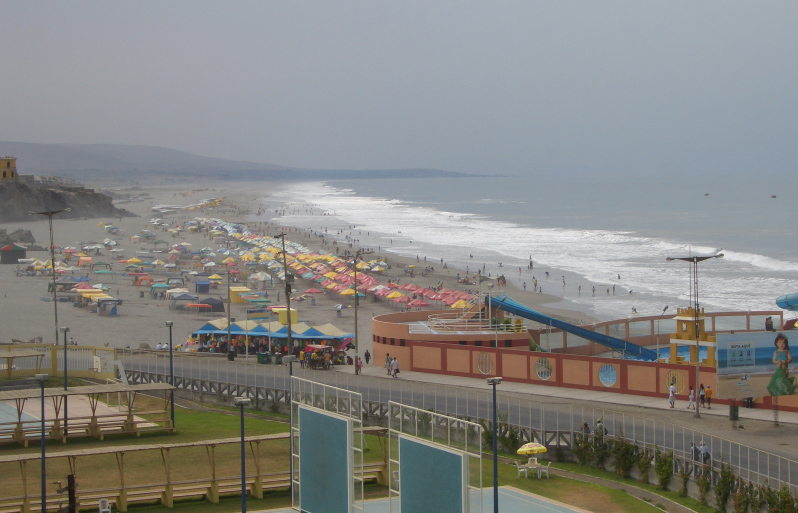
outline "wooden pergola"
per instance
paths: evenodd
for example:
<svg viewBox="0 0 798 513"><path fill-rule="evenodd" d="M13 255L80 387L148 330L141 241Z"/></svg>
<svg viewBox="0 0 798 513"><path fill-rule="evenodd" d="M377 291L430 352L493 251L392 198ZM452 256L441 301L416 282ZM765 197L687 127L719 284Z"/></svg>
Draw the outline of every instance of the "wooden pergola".
<svg viewBox="0 0 798 513"><path fill-rule="evenodd" d="M82 507L93 507L103 498L109 498L120 512L127 512L130 503L159 501L167 507L172 508L177 497L203 497L213 503L218 503L220 496L229 493L240 493L241 475L218 476L216 446L242 443L240 437L234 437L183 443L134 445L60 451L45 455L47 459L67 458L70 473L77 478L77 459L114 454L116 460L120 483L100 489L78 489L77 497ZM251 436L244 438L252 455L253 469L247 473L247 486L252 497L262 498L264 490L287 488L291 481L289 471L273 472L269 465L262 465L260 443L289 439L289 432L275 434ZM145 451L160 451L165 480L153 475L151 484L126 484L125 455ZM37 490L28 490L27 464L40 461L40 454L22 454L16 455L0 456L0 465L18 463L22 478L23 496L0 498L0 508L8 506L18 507L22 513L30 513L40 502ZM172 451L204 446L208 459L208 467L196 470L196 474L205 476L179 480L174 479ZM362 428L363 433L377 436L383 453L383 461L363 465L364 476L383 484L387 483L388 467L385 439L388 429L377 426ZM56 493L48 494L48 503L59 498Z"/></svg>
<svg viewBox="0 0 798 513"><path fill-rule="evenodd" d="M164 383L155 383L128 385L120 383L113 383L85 386L69 387L65 390L53 388L44 388L44 400L51 399L55 415L55 419L44 419L51 425L45 436L49 439L60 439L65 443L68 437L91 436L102 440L105 434L114 433L125 433L137 436L144 431L161 430L170 431L174 430L169 413L169 405L173 400L174 386ZM13 402L16 407L17 418L15 422L0 423L0 443L19 443L26 447L31 438L41 436L41 419L32 421L23 419L24 406L28 399L42 399L42 390L33 388L0 392L0 402ZM148 393L163 392L163 409L151 411L137 411L136 415L160 415L154 422L150 420L137 420L133 413L136 397L139 392ZM124 395L127 411L113 414L97 414L100 395L113 393ZM60 416L64 405L70 396L87 396L92 415L79 417Z"/></svg>
<svg viewBox="0 0 798 513"><path fill-rule="evenodd" d="M37 358L36 367L37 374L41 371L41 367L45 353L35 350L13 350L8 352L0 352L0 360L5 360L5 369L7 374L7 378L10 382L12 379L12 373L14 361L15 359L24 358Z"/></svg>

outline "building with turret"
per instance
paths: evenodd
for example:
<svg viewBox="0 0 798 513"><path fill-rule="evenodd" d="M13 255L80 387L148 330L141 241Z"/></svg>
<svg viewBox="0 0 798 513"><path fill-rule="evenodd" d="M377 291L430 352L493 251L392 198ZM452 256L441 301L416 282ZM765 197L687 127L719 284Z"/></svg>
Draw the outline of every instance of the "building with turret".
<svg viewBox="0 0 798 513"><path fill-rule="evenodd" d="M0 157L0 170L2 171L1 180L7 181L9 180L18 181L18 177L16 165L16 157L4 156L6 157Z"/></svg>

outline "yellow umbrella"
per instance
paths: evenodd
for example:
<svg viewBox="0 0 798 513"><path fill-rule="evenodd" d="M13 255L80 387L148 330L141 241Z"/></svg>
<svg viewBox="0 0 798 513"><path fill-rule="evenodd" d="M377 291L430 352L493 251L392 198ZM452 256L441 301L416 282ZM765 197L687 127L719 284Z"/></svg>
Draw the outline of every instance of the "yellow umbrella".
<svg viewBox="0 0 798 513"><path fill-rule="evenodd" d="M128 260L127 261L128 264L135 264L142 263L142 260L139 259L135 257L132 258Z"/></svg>
<svg viewBox="0 0 798 513"><path fill-rule="evenodd" d="M394 291L392 292L386 296L387 297L385 298L392 299L404 296L405 295L397 291Z"/></svg>
<svg viewBox="0 0 798 513"><path fill-rule="evenodd" d="M529 455L543 453L547 452L547 448L543 445L538 443L528 443L523 445L517 450L517 454L522 455Z"/></svg>
<svg viewBox="0 0 798 513"><path fill-rule="evenodd" d="M214 274L210 276L209 275L208 279L217 280L223 279L221 278L223 277L217 274Z"/></svg>
<svg viewBox="0 0 798 513"><path fill-rule="evenodd" d="M348 296L353 295L355 294L355 290L351 289L345 289L339 293L342 296Z"/></svg>
<svg viewBox="0 0 798 513"><path fill-rule="evenodd" d="M462 309L471 306L471 304L463 300L460 300L450 306L453 309Z"/></svg>

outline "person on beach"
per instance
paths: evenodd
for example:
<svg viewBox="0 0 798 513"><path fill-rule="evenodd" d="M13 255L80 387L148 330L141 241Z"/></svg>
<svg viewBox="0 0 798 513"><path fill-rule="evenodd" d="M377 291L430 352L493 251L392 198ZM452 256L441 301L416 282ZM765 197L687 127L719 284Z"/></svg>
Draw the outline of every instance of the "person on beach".
<svg viewBox="0 0 798 513"><path fill-rule="evenodd" d="M704 383L700 384L699 393L699 407L706 407L705 401L706 399L706 391L704 385L702 384Z"/></svg>
<svg viewBox="0 0 798 513"><path fill-rule="evenodd" d="M695 409L695 392L692 385L689 387L688 398L689 403L688 401L687 409Z"/></svg>
<svg viewBox="0 0 798 513"><path fill-rule="evenodd" d="M672 383L669 388L669 398L670 408L674 408L675 402L676 388L674 383Z"/></svg>

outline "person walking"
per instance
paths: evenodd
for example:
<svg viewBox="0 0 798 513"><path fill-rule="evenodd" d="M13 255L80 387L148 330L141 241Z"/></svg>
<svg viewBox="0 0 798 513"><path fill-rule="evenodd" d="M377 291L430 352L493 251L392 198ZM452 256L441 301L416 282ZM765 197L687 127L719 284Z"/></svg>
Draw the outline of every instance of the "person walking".
<svg viewBox="0 0 798 513"><path fill-rule="evenodd" d="M706 407L705 401L706 399L706 392L705 388L703 384L700 384L699 393L699 407Z"/></svg>
<svg viewBox="0 0 798 513"><path fill-rule="evenodd" d="M710 385L707 385L706 390L707 409L711 409L711 403L712 395L713 393Z"/></svg>
<svg viewBox="0 0 798 513"><path fill-rule="evenodd" d="M366 350L364 356L366 365L368 365L370 361L371 357L370 351Z"/></svg>
<svg viewBox="0 0 798 513"><path fill-rule="evenodd" d="M395 357L394 356L391 364L393 377L395 378L399 377L396 375L399 373L398 362L397 358Z"/></svg>
<svg viewBox="0 0 798 513"><path fill-rule="evenodd" d="M692 386L689 387L688 397L689 403L688 401L687 409L695 409L695 392Z"/></svg>
<svg viewBox="0 0 798 513"><path fill-rule="evenodd" d="M675 402L676 388L674 383L673 382L669 388L669 396L670 408L674 408Z"/></svg>
<svg viewBox="0 0 798 513"><path fill-rule="evenodd" d="M387 370L387 374L391 376L392 370L392 360L389 354L387 352L386 354L386 360L385 367Z"/></svg>

